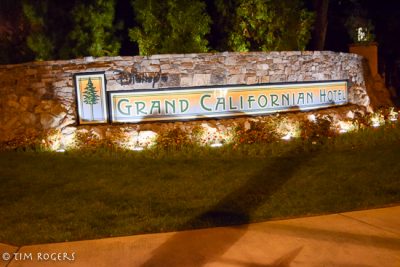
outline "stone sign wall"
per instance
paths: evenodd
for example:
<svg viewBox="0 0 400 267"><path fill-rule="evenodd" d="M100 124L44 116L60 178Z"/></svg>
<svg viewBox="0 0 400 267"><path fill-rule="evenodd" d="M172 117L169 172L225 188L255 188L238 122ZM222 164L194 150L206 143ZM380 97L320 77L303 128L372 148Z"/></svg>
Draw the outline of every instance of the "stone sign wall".
<svg viewBox="0 0 400 267"><path fill-rule="evenodd" d="M0 65L0 142L5 142L28 135L39 134L50 129L60 130L65 136L77 129L76 99L73 78L74 73L105 71L107 90L157 89L198 86L251 84L282 82L340 80L349 79L349 103L368 108L370 101L366 91L363 70L362 57L354 54L312 51L294 52L271 52L231 53L156 55L148 57L109 57L77 59L73 60L36 62L14 65ZM174 123L168 123L164 125L155 123L148 125L142 124L129 126L138 129L162 128L166 125L173 127ZM187 122L200 124L205 122ZM122 127L109 125L105 127ZM225 120L221 120L219 124L223 124ZM78 126L84 128L89 126Z"/></svg>

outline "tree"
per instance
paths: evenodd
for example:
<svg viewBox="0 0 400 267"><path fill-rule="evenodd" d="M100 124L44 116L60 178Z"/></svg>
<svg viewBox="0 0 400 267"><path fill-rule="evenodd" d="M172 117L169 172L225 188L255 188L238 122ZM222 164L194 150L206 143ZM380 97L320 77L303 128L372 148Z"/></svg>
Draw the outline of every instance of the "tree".
<svg viewBox="0 0 400 267"><path fill-rule="evenodd" d="M219 51L225 51L232 50L229 45L229 35L235 23L235 16L237 5L237 0L208 0L208 11L211 16L212 24L211 23L210 44L214 50Z"/></svg>
<svg viewBox="0 0 400 267"><path fill-rule="evenodd" d="M89 77L87 85L83 94L83 99L84 103L90 105L91 107L91 120L95 120L94 119L93 105L97 104L99 99L99 97L93 84L90 78Z"/></svg>
<svg viewBox="0 0 400 267"><path fill-rule="evenodd" d="M0 3L0 64L8 64L17 63L34 59L33 55L28 47L27 48L26 40L28 33L28 23L23 14L22 7L22 0L2 0Z"/></svg>
<svg viewBox="0 0 400 267"><path fill-rule="evenodd" d="M209 31L210 17L205 11L205 3L199 0L134 0L133 5L138 26L130 29L129 34L131 40L138 43L140 55L148 55L158 53L179 53L206 52L208 43L205 36Z"/></svg>
<svg viewBox="0 0 400 267"><path fill-rule="evenodd" d="M323 50L325 46L325 42L327 29L328 25L328 16L329 0L313 0L312 3L314 11L315 9L316 16L314 26L312 33L312 37L311 41L312 45L311 49L316 50Z"/></svg>
<svg viewBox="0 0 400 267"><path fill-rule="evenodd" d="M227 43L226 46L229 50L238 51L261 51L284 50L304 50L310 38L311 29L314 18L314 14L303 7L301 0L282 1L280 0L229 0L227 9L225 0L217 0L216 7L223 18L218 21L227 23L220 28L225 29Z"/></svg>
<svg viewBox="0 0 400 267"><path fill-rule="evenodd" d="M48 32L46 17L48 13L48 1L41 1L35 4L34 4L29 1L24 1L23 6L23 12L29 23L30 27L30 32L27 38L27 45L32 51L35 55L35 60L46 60L51 59L54 52L54 46L52 38Z"/></svg>
<svg viewBox="0 0 400 267"><path fill-rule="evenodd" d="M74 45L72 47L72 55L76 57L87 56L109 56L118 55L121 44L120 41L115 38L114 33L121 25L114 25L115 7L115 0L91 0L89 4L85 3L78 3L74 8L72 12L73 29L69 34L69 38Z"/></svg>
<svg viewBox="0 0 400 267"><path fill-rule="evenodd" d="M115 5L115 0L90 0L82 2L77 0L64 1L56 0L23 0L23 13L29 25L29 33L26 39L26 44L35 56L35 60L65 59L73 57L92 56L117 55L120 47L120 43L114 36L114 32L118 29L118 25L114 25ZM72 12L64 12L67 10L72 10Z"/></svg>
<svg viewBox="0 0 400 267"><path fill-rule="evenodd" d="M29 32L26 40L26 44L34 56L35 61L36 60L65 59L71 57L71 48L75 45L68 39L68 35L72 28L72 21L70 12L66 13L66 10L72 10L75 5L77 0L64 1L58 0L22 0L23 2L22 6L24 16L28 23Z"/></svg>

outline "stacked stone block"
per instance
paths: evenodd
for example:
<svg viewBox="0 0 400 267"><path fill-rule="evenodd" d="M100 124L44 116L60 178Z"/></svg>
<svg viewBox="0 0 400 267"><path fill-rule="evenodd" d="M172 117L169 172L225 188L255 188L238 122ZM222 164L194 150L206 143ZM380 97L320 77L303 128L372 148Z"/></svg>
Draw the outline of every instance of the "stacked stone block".
<svg viewBox="0 0 400 267"><path fill-rule="evenodd" d="M350 83L349 94L349 103L368 108L370 102L366 91L363 73L362 57L354 54L340 53L325 51L290 51L288 52L272 52L228 53L155 55L148 57L137 56L133 57L108 57L76 59L72 60L33 62L15 65L0 65L0 142L8 141L29 134L38 134L50 129L55 129L70 133L77 125L76 99L73 78L73 74L77 73L105 71L107 91L118 90L124 90L147 89L152 90L183 87L266 83L287 82L319 81L348 79ZM163 128L167 125L173 128L174 124L153 123L148 125L140 124L142 129ZM224 119L218 123L223 124ZM191 123L202 123L201 121Z"/></svg>

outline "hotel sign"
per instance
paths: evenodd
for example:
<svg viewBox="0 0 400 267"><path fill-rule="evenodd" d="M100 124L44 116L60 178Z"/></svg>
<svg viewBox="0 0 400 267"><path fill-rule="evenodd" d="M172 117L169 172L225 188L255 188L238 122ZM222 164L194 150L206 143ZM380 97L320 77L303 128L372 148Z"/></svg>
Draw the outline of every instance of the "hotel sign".
<svg viewBox="0 0 400 267"><path fill-rule="evenodd" d="M308 110L347 104L347 81L328 81L330 82L296 83L232 86L225 86L206 88L198 88L149 91L150 90L109 92L110 108L110 117L112 122L130 122L182 120L207 118L230 117L245 115L259 115L285 111L302 110Z"/></svg>
<svg viewBox="0 0 400 267"><path fill-rule="evenodd" d="M119 123L132 123L154 121L166 121L213 118L232 117L246 115L260 115L286 111L309 110L348 104L348 87L347 80L294 83L287 83L252 85L202 87L154 90L106 91L106 85L104 73L81 73L75 75L75 82L77 97L77 109L79 117L79 123L83 124L112 122Z"/></svg>

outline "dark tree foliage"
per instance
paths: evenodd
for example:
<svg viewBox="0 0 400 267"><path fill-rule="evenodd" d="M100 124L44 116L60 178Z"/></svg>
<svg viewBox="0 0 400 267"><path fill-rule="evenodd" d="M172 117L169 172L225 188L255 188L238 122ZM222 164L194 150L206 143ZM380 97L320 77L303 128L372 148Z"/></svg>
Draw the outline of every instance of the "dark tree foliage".
<svg viewBox="0 0 400 267"><path fill-rule="evenodd" d="M204 52L208 51L208 42L205 36L209 31L210 17L205 11L205 3L199 0L133 0L133 6L138 26L131 29L129 33L131 40L138 43L140 55L147 55L159 53L176 53L199 52Z"/></svg>
<svg viewBox="0 0 400 267"><path fill-rule="evenodd" d="M72 43L70 43L67 37L68 33L72 28L72 20L69 11L74 7L74 1L46 0L36 1L38 0L23 0L22 11L29 25L29 33L26 39L26 43L28 47L33 53L36 60L43 60L67 58L71 56L70 51Z"/></svg>
<svg viewBox="0 0 400 267"><path fill-rule="evenodd" d="M121 44L119 40L115 37L115 31L123 25L114 25L115 7L115 0L93 0L88 3L78 3L73 9L72 14L73 28L69 35L70 39L74 45L72 47L72 53L74 57L89 56L109 56L118 55Z"/></svg>
<svg viewBox="0 0 400 267"><path fill-rule="evenodd" d="M72 0L68 1L54 0L23 0L22 5L22 12L28 26L28 33L25 40L26 45L34 56L34 60L62 59L86 56L118 55L120 45L119 41L114 37L114 33L118 25L114 25L115 5L115 0L96 0L84 1Z"/></svg>
<svg viewBox="0 0 400 267"><path fill-rule="evenodd" d="M211 17L212 22L211 26L210 43L212 48L217 51L226 51L230 50L229 43L229 34L233 28L235 23L235 16L237 4L237 0L207 0L207 10Z"/></svg>
<svg viewBox="0 0 400 267"><path fill-rule="evenodd" d="M18 0L1 0L0 3L0 64L20 63L21 62L32 60L34 56L27 46L26 43L26 38L29 26L27 21L22 14L22 1Z"/></svg>
<svg viewBox="0 0 400 267"><path fill-rule="evenodd" d="M397 34L400 30L399 14L400 2L395 0L382 3L376 0L187 0L67 0L0 0L0 64L17 63L37 59L62 59L93 55L93 56L118 54L120 44L119 39L123 40L122 55L131 55L136 52L139 45L141 54L219 51L282 50L303 50L313 30L313 44L308 48L341 51L347 51L353 32L348 30L355 25L355 17L368 11L366 19L375 25L375 39L379 44L379 53L393 60L400 58L400 49L397 43ZM309 9L315 11L315 22L312 24L313 16L302 4L307 4ZM119 30L117 21L123 19L126 27ZM326 31L325 46L323 44ZM127 40L134 40L133 44Z"/></svg>
<svg viewBox="0 0 400 267"><path fill-rule="evenodd" d="M311 2L313 10L315 11L315 20L313 30L312 29L311 48L313 50L324 50L325 45L326 35L328 24L328 18L329 0L312 0Z"/></svg>
<svg viewBox="0 0 400 267"><path fill-rule="evenodd" d="M280 1L282 0L216 0L215 5L218 17L217 23L223 36L218 46L223 49L237 51L260 51L283 50L304 50L310 38L311 30L314 19L314 14L303 7L303 0Z"/></svg>

